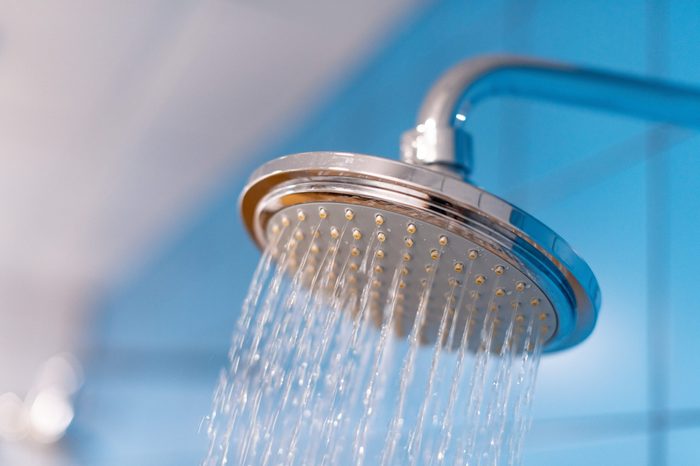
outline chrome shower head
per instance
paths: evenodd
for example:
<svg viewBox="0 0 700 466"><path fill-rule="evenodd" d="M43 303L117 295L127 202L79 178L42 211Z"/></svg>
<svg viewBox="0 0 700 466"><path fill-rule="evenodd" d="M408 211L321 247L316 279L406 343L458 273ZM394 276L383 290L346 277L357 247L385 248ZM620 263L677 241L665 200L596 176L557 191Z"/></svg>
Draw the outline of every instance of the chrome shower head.
<svg viewBox="0 0 700 466"><path fill-rule="evenodd" d="M505 201L450 174L407 163L358 154L319 152L286 156L263 165L251 177L241 196L240 207L246 227L259 246L264 248L272 238L286 230L285 248L306 251L313 256L332 249L334 257L347 258L331 265L329 274L347 274L346 292L369 290L368 306L376 323L381 323L388 300L398 314L394 320L394 334L407 335L422 307L425 312L419 337L422 342L436 341L444 311L459 334L489 317L494 325L493 346L499 349L508 335L506 326L497 326L500 320L514 322L513 334L521 333L526 322L535 322L544 345L544 351L557 351L577 344L590 334L595 324L600 297L597 281L589 268L560 237L534 218ZM473 312L459 314L458 309L468 307ZM315 260L303 265L313 268Z"/></svg>
<svg viewBox="0 0 700 466"><path fill-rule="evenodd" d="M583 341L594 329L601 298L598 284L589 267L565 241L539 221L505 201L461 179L472 171L471 136L463 130L477 104L489 97L511 95L600 109L667 123L700 128L700 89L654 80L520 57L497 56L472 58L447 71L428 93L419 113L416 126L402 135L401 162L357 154L323 152L291 155L267 163L253 174L241 197L241 211L249 232L261 247L285 234L284 246L291 250L333 251L332 257L347 256L350 270L336 270L333 260L325 272L345 274L348 283L336 281L349 290L363 290L362 309L370 309L378 325L390 300L396 334L405 335L410 326L412 335L424 341L436 341L444 322L469 337L471 325L491 328L487 339L497 351L507 339L516 338L524 323L544 342L544 351L558 351ZM315 258L298 266L313 266ZM508 326L497 327L503 319Z"/></svg>

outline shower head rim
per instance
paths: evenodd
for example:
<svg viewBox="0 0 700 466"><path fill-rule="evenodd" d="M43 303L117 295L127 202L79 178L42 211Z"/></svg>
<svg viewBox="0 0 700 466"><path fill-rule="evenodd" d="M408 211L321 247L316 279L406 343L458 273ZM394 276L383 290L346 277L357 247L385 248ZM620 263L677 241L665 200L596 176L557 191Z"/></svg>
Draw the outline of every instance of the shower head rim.
<svg viewBox="0 0 700 466"><path fill-rule="evenodd" d="M253 173L240 198L240 209L245 224L252 237L262 247L265 243L265 227L262 222L264 207L276 196L286 189L297 193L308 185L322 189L323 181L343 187L349 186L361 196L375 187L390 187L397 192L410 192L422 198L398 201L411 209L424 208L429 204L431 209L441 202L479 216L479 222L511 236L515 244L531 249L544 257L537 265L561 275L559 283L546 283L551 288L556 284L564 295L570 292L569 304L560 298L555 306L560 319L562 334L546 345L545 352L556 351L578 344L590 334L595 324L600 303L600 291L596 279L588 266L561 237L530 215L502 199L448 174L431 170L420 166L368 155L334 152L311 152L284 156L264 164ZM538 275L538 282L552 278ZM533 272L541 272L539 268Z"/></svg>

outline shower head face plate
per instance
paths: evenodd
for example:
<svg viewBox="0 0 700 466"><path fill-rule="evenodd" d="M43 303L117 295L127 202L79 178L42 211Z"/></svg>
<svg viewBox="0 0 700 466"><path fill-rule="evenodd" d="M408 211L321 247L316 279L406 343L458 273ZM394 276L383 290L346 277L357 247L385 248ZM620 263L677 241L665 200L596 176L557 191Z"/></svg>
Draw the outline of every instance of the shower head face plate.
<svg viewBox="0 0 700 466"><path fill-rule="evenodd" d="M553 336L557 327L557 318L552 306L543 291L526 275L487 249L464 237L447 232L443 228L406 215L363 205L336 202L312 203L300 207L290 206L274 214L267 225L267 237L283 236L272 256L288 255L290 260L289 273L295 273L302 266L303 282L310 283L320 267L326 275L343 278L342 290L346 296L354 295L357 306L353 313L359 315L362 290L367 286L366 311L378 327L387 319L387 313L393 312L392 324L395 336L406 337L412 329L417 316L422 316L417 337L423 344L434 343L439 336L441 325L448 329L442 333L443 342L447 345L449 334L452 347L457 347L467 329L474 335L485 329L489 332L492 352L500 353L505 339L535 331L545 342ZM469 350L476 351L481 339L468 337ZM318 293L331 293L331 289L317 289ZM528 331L529 325L537 327Z"/></svg>
<svg viewBox="0 0 700 466"><path fill-rule="evenodd" d="M417 316L421 319L418 337L423 343L432 343L440 334L441 321L456 329L452 341L460 341L461 332L482 328L487 320L493 333L492 349L497 352L506 338L526 331L527 325L533 325L544 342L544 351L556 351L575 345L589 335L594 326L600 302L598 285L590 269L561 238L529 215L504 201L472 185L448 175L418 166L364 155L323 152L288 156L269 162L253 174L241 197L241 211L249 232L262 248L276 234L287 234L280 247L309 252L312 257L305 263L295 260L292 265L308 267L310 273L324 252L331 250L335 259L331 273L348 276L347 290L361 293L366 283L370 291L366 304L375 322L380 325L389 309L394 311L394 334L404 336L410 332Z"/></svg>

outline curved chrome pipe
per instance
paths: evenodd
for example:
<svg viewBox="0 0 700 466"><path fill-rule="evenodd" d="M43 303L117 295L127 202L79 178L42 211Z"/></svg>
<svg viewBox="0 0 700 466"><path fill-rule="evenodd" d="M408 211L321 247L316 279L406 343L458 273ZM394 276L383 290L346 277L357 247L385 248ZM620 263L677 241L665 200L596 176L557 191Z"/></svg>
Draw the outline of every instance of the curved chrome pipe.
<svg viewBox="0 0 700 466"><path fill-rule="evenodd" d="M452 68L434 85L423 102L415 128L404 133L401 145L402 161L415 164L427 165L431 168L465 177L470 173L472 167L470 138L463 128L465 122L469 120L473 107L487 98L501 96L516 96L608 111L643 119L700 129L700 89L654 79L650 79L515 56L488 56L469 60Z"/></svg>

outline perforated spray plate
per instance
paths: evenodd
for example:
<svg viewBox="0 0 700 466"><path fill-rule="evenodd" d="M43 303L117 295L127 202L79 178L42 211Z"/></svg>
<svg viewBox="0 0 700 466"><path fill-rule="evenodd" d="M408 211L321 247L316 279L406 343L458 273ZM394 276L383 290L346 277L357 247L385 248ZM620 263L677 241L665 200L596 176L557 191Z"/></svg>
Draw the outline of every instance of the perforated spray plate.
<svg viewBox="0 0 700 466"><path fill-rule="evenodd" d="M528 324L533 322L544 341L552 337L557 327L556 315L544 292L528 277L514 266L480 245L426 222L400 214L365 206L340 203L311 203L279 210L269 221L267 235L271 238L286 231L288 238L280 243L289 256L291 271L304 267L303 273L314 274L322 265L335 276L343 275L344 292L358 296L356 303L361 307L363 292L367 297L364 304L378 327L386 318L388 312L394 312L394 334L403 337L408 334L419 316L419 338L422 343L433 343L440 333L441 321L449 330L454 326L453 342L460 342L464 329L485 329L485 319L493 328L491 338L493 351L499 351L507 336L523 334ZM472 351L482 338L470 338ZM443 330L443 339L450 333ZM279 256L282 250L272 252Z"/></svg>

